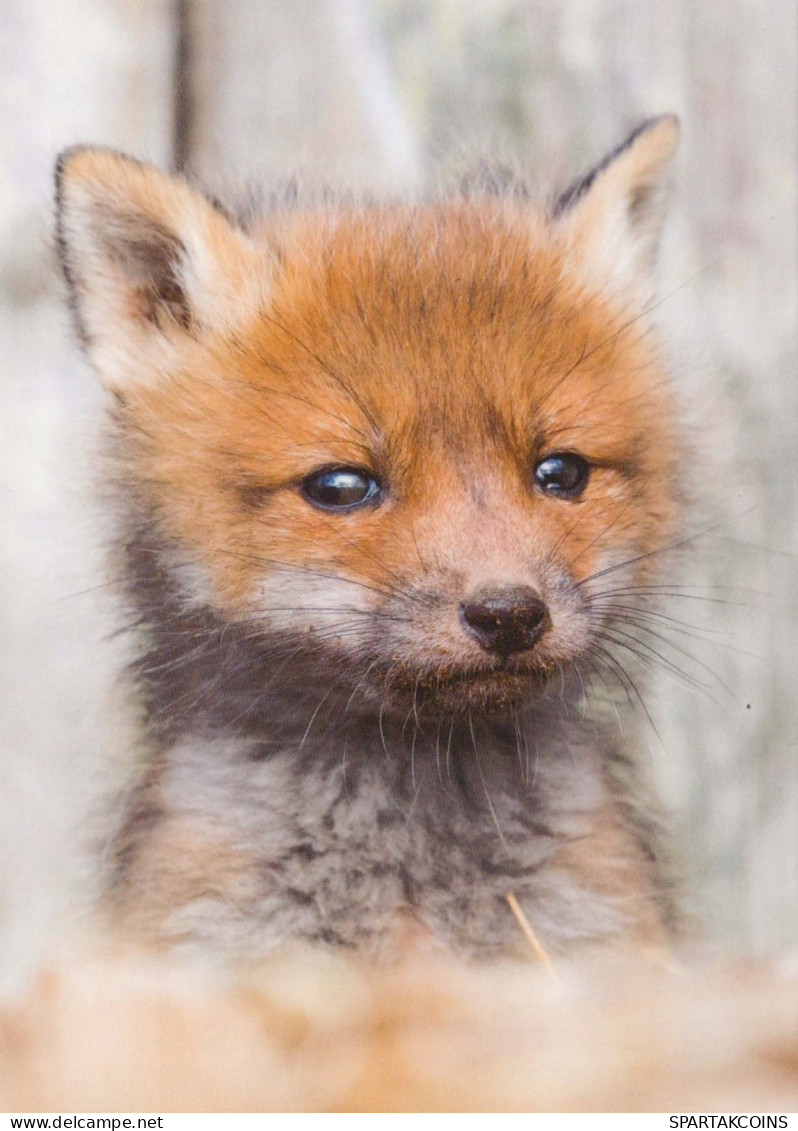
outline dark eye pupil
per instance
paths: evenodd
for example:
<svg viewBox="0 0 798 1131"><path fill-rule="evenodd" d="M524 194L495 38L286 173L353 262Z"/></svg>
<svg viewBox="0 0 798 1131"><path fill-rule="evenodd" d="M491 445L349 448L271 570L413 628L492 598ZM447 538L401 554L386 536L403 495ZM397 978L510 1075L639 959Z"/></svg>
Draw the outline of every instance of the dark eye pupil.
<svg viewBox="0 0 798 1131"><path fill-rule="evenodd" d="M327 468L313 473L302 482L302 489L304 496L319 507L334 509L351 508L373 499L380 489L376 479L364 471L352 468Z"/></svg>
<svg viewBox="0 0 798 1131"><path fill-rule="evenodd" d="M544 492L560 497L574 497L580 494L585 488L589 474L589 465L584 458L574 453L560 453L546 457L535 466L534 476L536 485Z"/></svg>

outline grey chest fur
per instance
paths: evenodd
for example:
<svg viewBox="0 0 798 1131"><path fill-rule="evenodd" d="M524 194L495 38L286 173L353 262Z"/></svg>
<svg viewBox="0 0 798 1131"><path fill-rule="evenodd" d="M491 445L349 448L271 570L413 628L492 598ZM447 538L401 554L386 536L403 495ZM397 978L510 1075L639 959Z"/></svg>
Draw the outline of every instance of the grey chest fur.
<svg viewBox="0 0 798 1131"><path fill-rule="evenodd" d="M378 952L391 948L401 916L408 912L442 942L462 954L487 956L515 949L521 937L505 898L511 890L528 910L545 943L556 950L574 940L606 937L625 929L624 901L598 892L563 864L562 849L590 836L593 821L609 802L599 756L582 735L560 734L534 754L532 766L522 765L515 753L481 740L480 755L451 748L445 761L438 744L417 743L410 759L371 748L330 758L317 750L284 749L261 759L252 744L189 737L168 751L152 791L161 823L177 822L211 842L218 837L237 859L235 883L212 874L187 897L178 884L173 904L164 909L161 933L171 939L236 953L258 954L293 938ZM139 873L137 898L146 899L147 871ZM181 866L157 861L154 870Z"/></svg>

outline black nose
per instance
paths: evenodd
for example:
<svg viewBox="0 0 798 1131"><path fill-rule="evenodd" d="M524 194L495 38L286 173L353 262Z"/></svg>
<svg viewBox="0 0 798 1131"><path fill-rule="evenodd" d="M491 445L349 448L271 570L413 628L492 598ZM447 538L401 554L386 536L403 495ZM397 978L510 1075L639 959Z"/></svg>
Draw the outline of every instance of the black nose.
<svg viewBox="0 0 798 1131"><path fill-rule="evenodd" d="M467 629L479 642L485 650L505 656L530 649L545 632L549 620L546 605L534 590L526 586L495 586L483 586L461 604L461 618Z"/></svg>

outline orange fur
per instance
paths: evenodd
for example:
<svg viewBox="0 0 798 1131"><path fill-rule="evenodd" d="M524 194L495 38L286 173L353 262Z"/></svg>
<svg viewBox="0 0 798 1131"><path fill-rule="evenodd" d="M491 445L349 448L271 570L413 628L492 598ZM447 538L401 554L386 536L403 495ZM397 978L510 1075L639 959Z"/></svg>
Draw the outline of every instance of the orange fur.
<svg viewBox="0 0 798 1131"><path fill-rule="evenodd" d="M529 211L483 202L424 210L369 211L337 217L302 216L277 236L291 267L276 283L266 315L245 309L233 333L216 333L178 357L167 380L135 390L126 397L130 426L141 431L130 474L158 493L169 532L192 544L207 567L221 602L233 613L249 612L258 555L316 567L332 563L346 574L371 582L412 571L418 561L475 536L474 556L514 552L511 532L521 523L532 528L540 555L556 547L577 580L594 569L598 538L610 526L619 542L634 527L643 554L669 536L676 520L671 483L678 451L670 394L643 326L622 328L630 316L573 282L565 249L538 223L537 242ZM374 461L395 467L396 505L336 520L307 507L296 495L294 484L315 467L328 463L368 465ZM589 499L575 509L530 493L527 475L535 453L553 450L582 451L596 463ZM385 424L381 452L363 447L370 419L329 372L346 375L369 414ZM272 490L265 520L242 502L235 488L242 483ZM464 464L479 484L479 498L464 488ZM623 468L636 467L634 495L624 488ZM226 546L241 550L237 558L219 552ZM414 280L411 294L400 292L406 279Z"/></svg>

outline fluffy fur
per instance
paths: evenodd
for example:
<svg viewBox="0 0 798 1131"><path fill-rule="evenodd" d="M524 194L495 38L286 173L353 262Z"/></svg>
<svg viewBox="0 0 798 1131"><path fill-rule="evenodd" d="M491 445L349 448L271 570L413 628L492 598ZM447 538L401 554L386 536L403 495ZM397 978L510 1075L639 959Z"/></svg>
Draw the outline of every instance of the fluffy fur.
<svg viewBox="0 0 798 1131"><path fill-rule="evenodd" d="M150 940L255 955L294 938L381 953L391 949L408 914L441 943L466 956L511 953L520 938L505 897L512 890L548 948L557 952L597 943L659 942L674 919L656 809L638 763L584 707L591 679L635 687L625 663L657 625L650 607L659 552L679 535L679 438L671 395L647 321L667 164L677 140L676 122L666 116L648 123L547 212L515 193L493 196L480 190L422 203L277 208L244 228L187 183L105 150L71 150L58 164L58 240L85 350L113 395L112 472L119 529L116 567L138 636L133 674L142 710L142 754L113 846L106 904L118 927ZM463 627L463 609L473 594L522 586L545 607L545 631L523 651L499 656ZM381 485L375 504L330 512L312 505L302 487L312 472L329 466L361 469ZM535 487L534 469L545 457L576 452L590 464L589 481L577 497L554 497Z"/></svg>

